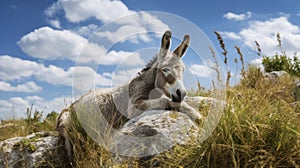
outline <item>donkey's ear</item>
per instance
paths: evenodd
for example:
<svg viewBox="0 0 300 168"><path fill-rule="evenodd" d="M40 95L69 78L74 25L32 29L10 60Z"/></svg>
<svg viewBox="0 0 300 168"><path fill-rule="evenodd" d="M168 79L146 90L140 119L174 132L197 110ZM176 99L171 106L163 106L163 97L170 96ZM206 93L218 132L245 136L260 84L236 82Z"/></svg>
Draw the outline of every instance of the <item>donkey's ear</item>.
<svg viewBox="0 0 300 168"><path fill-rule="evenodd" d="M169 31L166 31L162 37L160 52L161 57L162 56L165 56L167 51L169 50L171 44L171 40L172 32L168 30Z"/></svg>
<svg viewBox="0 0 300 168"><path fill-rule="evenodd" d="M190 37L189 35L185 35L184 38L184 39L180 45L175 49L173 53L178 56L181 57L183 56L187 49L189 45L190 41Z"/></svg>

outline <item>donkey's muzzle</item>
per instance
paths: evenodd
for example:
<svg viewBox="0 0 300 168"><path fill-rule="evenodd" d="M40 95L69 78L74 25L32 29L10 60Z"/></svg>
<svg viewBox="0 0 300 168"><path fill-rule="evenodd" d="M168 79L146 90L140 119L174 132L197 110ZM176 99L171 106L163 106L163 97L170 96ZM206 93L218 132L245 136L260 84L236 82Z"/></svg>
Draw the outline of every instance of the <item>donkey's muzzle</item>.
<svg viewBox="0 0 300 168"><path fill-rule="evenodd" d="M171 97L173 102L179 102L183 101L186 95L186 92L184 91L182 91L179 89L176 90L176 95L172 95Z"/></svg>

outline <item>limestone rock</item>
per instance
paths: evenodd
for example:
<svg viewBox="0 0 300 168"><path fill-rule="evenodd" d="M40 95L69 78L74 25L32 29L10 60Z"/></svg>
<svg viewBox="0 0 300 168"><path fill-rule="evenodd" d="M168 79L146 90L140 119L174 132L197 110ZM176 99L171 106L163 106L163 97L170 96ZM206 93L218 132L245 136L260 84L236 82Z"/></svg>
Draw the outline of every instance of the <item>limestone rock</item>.
<svg viewBox="0 0 300 168"><path fill-rule="evenodd" d="M267 78L271 79L275 79L283 76L288 75L288 73L284 71L274 71L270 72L266 72L265 75Z"/></svg>
<svg viewBox="0 0 300 168"><path fill-rule="evenodd" d="M136 117L129 121L120 129L119 134L115 137L114 141L115 143L112 149L113 152L118 155L133 157L145 157L154 155L167 150L171 148L175 145L184 145L196 139L198 135L199 128L188 116L184 114L179 112L160 110L151 110L144 113Z"/></svg>
<svg viewBox="0 0 300 168"><path fill-rule="evenodd" d="M55 151L59 145L59 138L56 132L38 132L29 135L25 137L17 137L5 140L0 142L0 167L24 167L29 168L34 167L49 166L49 159L57 154Z"/></svg>

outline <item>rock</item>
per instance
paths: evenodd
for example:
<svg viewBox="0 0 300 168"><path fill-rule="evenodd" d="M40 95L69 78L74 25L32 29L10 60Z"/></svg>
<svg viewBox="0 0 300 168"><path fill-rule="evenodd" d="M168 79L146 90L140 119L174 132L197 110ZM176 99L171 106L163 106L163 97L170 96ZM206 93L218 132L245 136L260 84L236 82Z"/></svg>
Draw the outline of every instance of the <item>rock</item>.
<svg viewBox="0 0 300 168"><path fill-rule="evenodd" d="M288 75L288 73L284 71L273 71L271 72L266 72L264 73L265 77L269 78L270 79L275 79L283 76Z"/></svg>
<svg viewBox="0 0 300 168"><path fill-rule="evenodd" d="M38 132L29 135L25 137L17 137L5 140L0 142L0 167L24 167L29 168L34 167L49 166L49 160L53 157L57 157L57 152L55 152L59 145L59 135L55 132Z"/></svg>
<svg viewBox="0 0 300 168"><path fill-rule="evenodd" d="M197 138L199 130L199 128L188 116L184 114L179 112L160 110L151 110L144 113L134 118L126 123L119 131L118 135L114 139L114 145L111 151L117 155L129 157L144 157L151 156L170 149L175 145L185 145L189 142L191 142Z"/></svg>
<svg viewBox="0 0 300 168"><path fill-rule="evenodd" d="M151 161L154 156L163 152L172 151L175 145L191 145L194 143L198 144L199 137L202 129L184 113L165 110L151 110L145 112L138 116L133 118L122 126L112 139L110 151L114 154L112 160L114 164L119 165L124 162L128 164L127 159L136 158L142 167L157 167L160 163L156 161ZM219 101L213 98L197 96L193 97L186 97L184 101L194 108L198 110L202 103L210 105L212 103L224 103L224 101Z"/></svg>

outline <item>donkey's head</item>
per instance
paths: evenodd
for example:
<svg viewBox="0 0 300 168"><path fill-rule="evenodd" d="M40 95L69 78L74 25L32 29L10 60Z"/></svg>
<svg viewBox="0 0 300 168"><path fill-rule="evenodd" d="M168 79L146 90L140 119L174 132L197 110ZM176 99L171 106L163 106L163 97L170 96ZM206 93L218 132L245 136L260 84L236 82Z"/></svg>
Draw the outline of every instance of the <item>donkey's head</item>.
<svg viewBox="0 0 300 168"><path fill-rule="evenodd" d="M163 90L164 94L170 98L175 102L179 102L183 101L183 100L186 95L186 91L185 87L183 83L183 74L185 67L181 59L188 47L190 40L190 36L185 34L184 39L180 45L172 52L169 51L169 50L171 43L171 37L172 33L170 31L166 31L163 36L162 38L161 47L156 59L155 67L157 71L155 82L155 87L160 89Z"/></svg>

